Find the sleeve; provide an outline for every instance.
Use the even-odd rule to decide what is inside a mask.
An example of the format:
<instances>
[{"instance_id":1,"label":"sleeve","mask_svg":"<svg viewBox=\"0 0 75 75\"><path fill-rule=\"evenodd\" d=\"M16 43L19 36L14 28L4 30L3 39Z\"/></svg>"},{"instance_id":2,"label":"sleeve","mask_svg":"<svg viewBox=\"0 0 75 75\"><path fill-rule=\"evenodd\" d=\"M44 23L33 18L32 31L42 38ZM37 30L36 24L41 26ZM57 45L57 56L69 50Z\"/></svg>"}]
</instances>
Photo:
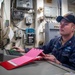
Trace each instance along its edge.
<instances>
[{"instance_id":1,"label":"sleeve","mask_svg":"<svg viewBox=\"0 0 75 75\"><path fill-rule=\"evenodd\" d=\"M48 43L45 45L38 47L36 48L38 49L42 49L45 54L47 54L51 53L54 47L55 42L56 44L57 38L54 38L50 40L49 43ZM29 48L25 48L25 52L28 52L30 49Z\"/></svg>"},{"instance_id":2,"label":"sleeve","mask_svg":"<svg viewBox=\"0 0 75 75\"><path fill-rule=\"evenodd\" d=\"M51 46L52 45L51 42L51 41L47 44L36 48L38 49L42 49L45 54L48 54L52 51ZM25 50L25 54L26 53L31 49L28 48L23 49Z\"/></svg>"},{"instance_id":3,"label":"sleeve","mask_svg":"<svg viewBox=\"0 0 75 75\"><path fill-rule=\"evenodd\" d=\"M25 48L24 51L25 49L25 53L26 53L31 49L29 48Z\"/></svg>"},{"instance_id":4,"label":"sleeve","mask_svg":"<svg viewBox=\"0 0 75 75\"><path fill-rule=\"evenodd\" d=\"M51 41L45 45L44 45L40 47L37 48L42 49L45 54L48 54L52 52L53 48L54 44L53 46L54 39L51 39L53 40L49 40Z\"/></svg>"},{"instance_id":5,"label":"sleeve","mask_svg":"<svg viewBox=\"0 0 75 75\"><path fill-rule=\"evenodd\" d=\"M75 70L75 51L74 49L70 57L69 58L69 65L65 64L62 64L62 65L71 69Z\"/></svg>"}]
</instances>

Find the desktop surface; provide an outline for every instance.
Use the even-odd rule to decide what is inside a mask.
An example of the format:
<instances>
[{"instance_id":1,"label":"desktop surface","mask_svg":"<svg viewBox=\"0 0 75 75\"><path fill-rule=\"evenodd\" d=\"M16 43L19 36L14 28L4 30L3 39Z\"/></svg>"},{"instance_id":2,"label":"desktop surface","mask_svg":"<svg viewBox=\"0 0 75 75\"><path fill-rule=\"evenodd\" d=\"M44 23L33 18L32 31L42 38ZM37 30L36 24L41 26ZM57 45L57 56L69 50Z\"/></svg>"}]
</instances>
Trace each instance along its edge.
<instances>
[{"instance_id":1,"label":"desktop surface","mask_svg":"<svg viewBox=\"0 0 75 75\"><path fill-rule=\"evenodd\" d=\"M27 65L22 66L12 70L7 70L1 66L0 67L0 75L62 75L60 74L64 75L64 73L71 72L75 72L73 70L62 68L64 67L60 65L59 67L57 64L51 62L45 61L36 61ZM11 55L7 54L5 49L4 52L4 57L3 61L9 60L13 58L17 57L19 56Z\"/></svg>"},{"instance_id":2,"label":"desktop surface","mask_svg":"<svg viewBox=\"0 0 75 75\"><path fill-rule=\"evenodd\" d=\"M72 72L72 70L66 70L62 68L56 66L46 61L36 61L27 65L22 66L18 68L11 70L7 70L1 66L0 67L0 75L61 75L62 74L63 75L68 72Z\"/></svg>"}]
</instances>

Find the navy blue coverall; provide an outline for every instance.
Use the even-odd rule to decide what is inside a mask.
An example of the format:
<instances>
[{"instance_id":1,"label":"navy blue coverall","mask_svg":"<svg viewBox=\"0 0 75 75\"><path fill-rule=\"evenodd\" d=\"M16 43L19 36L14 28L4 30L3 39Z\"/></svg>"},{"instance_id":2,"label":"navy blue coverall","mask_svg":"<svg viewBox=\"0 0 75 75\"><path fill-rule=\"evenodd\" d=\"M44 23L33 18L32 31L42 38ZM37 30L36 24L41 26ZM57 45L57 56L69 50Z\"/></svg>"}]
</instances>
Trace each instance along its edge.
<instances>
[{"instance_id":1,"label":"navy blue coverall","mask_svg":"<svg viewBox=\"0 0 75 75\"><path fill-rule=\"evenodd\" d=\"M52 53L57 59L59 61L63 64L62 65L74 70L75 70L75 36L72 37L72 38L63 45L62 45L61 41L61 37L55 38L51 40L50 41L48 44L41 47L39 48L45 50L43 51L45 54Z\"/></svg>"},{"instance_id":2,"label":"navy blue coverall","mask_svg":"<svg viewBox=\"0 0 75 75\"><path fill-rule=\"evenodd\" d=\"M49 43L43 46L39 47L39 49L42 49L45 54L49 54L49 53L53 54L56 58L56 59L62 63L62 65L71 69L75 70L75 36L72 37L72 38L63 45L62 45L61 41L61 37L58 37L51 40L50 41ZM30 50L26 49L24 49L28 52Z\"/></svg>"}]
</instances>

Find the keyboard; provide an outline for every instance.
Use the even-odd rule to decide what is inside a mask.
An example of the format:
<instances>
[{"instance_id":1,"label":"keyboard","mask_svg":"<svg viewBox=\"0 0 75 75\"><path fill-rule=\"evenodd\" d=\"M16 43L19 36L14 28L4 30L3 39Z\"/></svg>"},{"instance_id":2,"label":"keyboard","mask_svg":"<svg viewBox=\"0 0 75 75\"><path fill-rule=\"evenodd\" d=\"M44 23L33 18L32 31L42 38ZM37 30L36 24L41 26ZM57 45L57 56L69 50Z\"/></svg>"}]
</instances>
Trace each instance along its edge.
<instances>
[{"instance_id":1,"label":"keyboard","mask_svg":"<svg viewBox=\"0 0 75 75\"><path fill-rule=\"evenodd\" d=\"M6 53L10 55L21 56L23 55L18 51L12 50L6 50Z\"/></svg>"}]
</instances>

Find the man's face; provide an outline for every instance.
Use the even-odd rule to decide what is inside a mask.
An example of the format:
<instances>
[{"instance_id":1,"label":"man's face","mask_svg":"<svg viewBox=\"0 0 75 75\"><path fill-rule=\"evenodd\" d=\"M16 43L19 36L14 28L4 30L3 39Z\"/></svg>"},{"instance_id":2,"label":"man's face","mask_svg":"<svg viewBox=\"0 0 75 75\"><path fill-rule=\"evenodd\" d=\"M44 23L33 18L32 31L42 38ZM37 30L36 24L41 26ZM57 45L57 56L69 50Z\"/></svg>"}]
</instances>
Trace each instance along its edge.
<instances>
[{"instance_id":1,"label":"man's face","mask_svg":"<svg viewBox=\"0 0 75 75\"><path fill-rule=\"evenodd\" d=\"M64 36L65 36L69 35L73 33L74 24L65 20L66 19L62 19L60 23L60 34Z\"/></svg>"}]
</instances>

